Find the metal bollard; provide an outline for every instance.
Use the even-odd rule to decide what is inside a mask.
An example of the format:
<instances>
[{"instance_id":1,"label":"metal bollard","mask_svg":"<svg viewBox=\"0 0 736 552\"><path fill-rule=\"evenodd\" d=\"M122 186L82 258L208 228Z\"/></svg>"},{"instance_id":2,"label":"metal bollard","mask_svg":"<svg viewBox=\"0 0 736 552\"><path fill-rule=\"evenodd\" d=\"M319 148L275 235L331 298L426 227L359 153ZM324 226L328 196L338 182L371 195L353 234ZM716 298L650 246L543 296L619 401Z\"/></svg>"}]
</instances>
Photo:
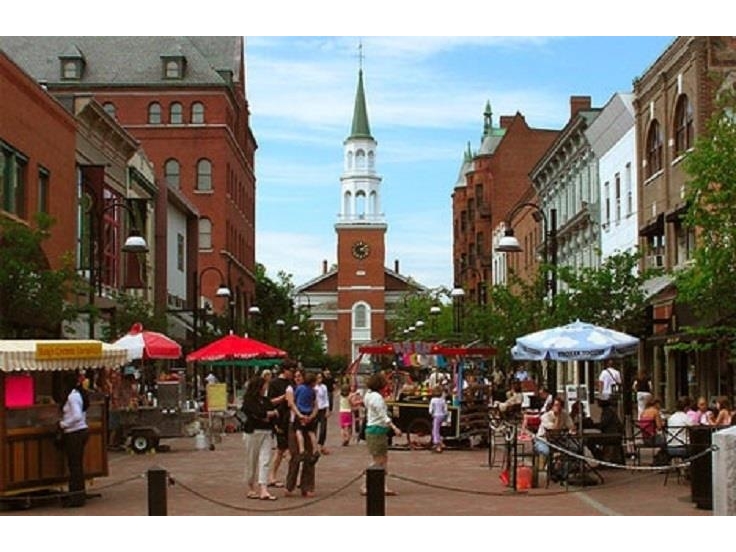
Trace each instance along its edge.
<instances>
[{"instance_id":1,"label":"metal bollard","mask_svg":"<svg viewBox=\"0 0 736 552\"><path fill-rule=\"evenodd\" d=\"M367 491L366 498L366 516L385 516L385 468L378 466L372 466L366 469L366 487Z\"/></svg>"},{"instance_id":2,"label":"metal bollard","mask_svg":"<svg viewBox=\"0 0 736 552\"><path fill-rule=\"evenodd\" d=\"M159 468L152 468L148 470L148 516L167 516L167 486L168 478L166 470Z\"/></svg>"}]
</instances>

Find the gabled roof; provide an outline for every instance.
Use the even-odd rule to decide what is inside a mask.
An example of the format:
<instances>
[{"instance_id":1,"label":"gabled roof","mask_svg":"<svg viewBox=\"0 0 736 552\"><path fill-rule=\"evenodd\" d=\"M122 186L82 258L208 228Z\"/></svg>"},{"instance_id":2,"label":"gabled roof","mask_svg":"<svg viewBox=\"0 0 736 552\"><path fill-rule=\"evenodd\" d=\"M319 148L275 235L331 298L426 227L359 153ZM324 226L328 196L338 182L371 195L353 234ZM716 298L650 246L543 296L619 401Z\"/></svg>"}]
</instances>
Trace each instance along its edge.
<instances>
[{"instance_id":1,"label":"gabled roof","mask_svg":"<svg viewBox=\"0 0 736 552\"><path fill-rule=\"evenodd\" d=\"M294 294L314 292L337 291L337 276L338 270L335 268L317 277L294 289ZM425 291L426 287L388 268L384 267L384 284L386 291L401 291L410 289L414 289L420 291Z\"/></svg>"},{"instance_id":2,"label":"gabled roof","mask_svg":"<svg viewBox=\"0 0 736 552\"><path fill-rule=\"evenodd\" d=\"M112 85L155 85L159 83L166 86L219 85L228 84L227 79L220 71L232 73L234 82L240 78L240 65L243 54L243 37L183 37L161 36L155 37L135 36L131 37L119 36L52 37L38 36L28 37L0 36L0 48L37 81L44 81L51 84L62 83L59 61L61 57L83 57L86 65L81 83ZM187 72L181 82L163 79L161 56L171 55L173 51L187 59Z\"/></svg>"}]
</instances>

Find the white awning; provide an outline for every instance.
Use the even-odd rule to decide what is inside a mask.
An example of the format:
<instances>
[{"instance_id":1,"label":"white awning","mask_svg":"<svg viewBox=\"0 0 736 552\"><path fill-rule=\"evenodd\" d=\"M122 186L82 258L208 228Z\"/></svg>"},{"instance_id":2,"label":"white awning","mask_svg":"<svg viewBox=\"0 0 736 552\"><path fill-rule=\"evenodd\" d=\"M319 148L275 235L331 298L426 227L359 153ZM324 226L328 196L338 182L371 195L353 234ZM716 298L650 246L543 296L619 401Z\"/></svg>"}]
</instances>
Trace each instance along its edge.
<instances>
[{"instance_id":1,"label":"white awning","mask_svg":"<svg viewBox=\"0 0 736 552\"><path fill-rule=\"evenodd\" d=\"M104 367L118 367L127 363L127 350L113 345L94 340L0 340L0 371L6 372L19 371L57 371Z\"/></svg>"},{"instance_id":2,"label":"white awning","mask_svg":"<svg viewBox=\"0 0 736 552\"><path fill-rule=\"evenodd\" d=\"M667 275L659 275L661 276L656 276L644 282L642 286L643 288L645 299L650 299L673 283L675 279L671 276Z\"/></svg>"}]
</instances>

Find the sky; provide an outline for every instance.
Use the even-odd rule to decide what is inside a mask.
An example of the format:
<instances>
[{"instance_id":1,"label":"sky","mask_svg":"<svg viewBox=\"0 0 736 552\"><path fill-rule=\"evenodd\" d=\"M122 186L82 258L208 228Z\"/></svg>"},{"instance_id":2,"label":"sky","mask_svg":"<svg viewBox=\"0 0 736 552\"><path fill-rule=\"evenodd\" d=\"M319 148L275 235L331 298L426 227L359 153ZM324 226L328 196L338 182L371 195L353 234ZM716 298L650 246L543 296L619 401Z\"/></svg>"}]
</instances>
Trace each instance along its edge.
<instances>
[{"instance_id":1,"label":"sky","mask_svg":"<svg viewBox=\"0 0 736 552\"><path fill-rule=\"evenodd\" d=\"M343 143L350 132L360 62L358 52L362 44L365 93L371 132L377 142L376 169L382 179L382 204L388 227L386 238L386 266L392 268L398 259L401 273L430 288L452 285L452 195L468 144L476 152L480 145L485 104L490 100L495 127L500 116L521 113L531 127L559 130L568 122L570 95L590 96L594 107L603 107L615 92L631 92L633 79L643 74L672 41L673 36L516 36L484 37L462 36L407 37L387 36L246 36L247 92L251 113L251 126L259 146L256 155L256 258L274 278L279 270L291 274L297 286L321 274L323 259L331 266L337 261L335 225L340 205L340 181L343 159Z\"/></svg>"}]
</instances>

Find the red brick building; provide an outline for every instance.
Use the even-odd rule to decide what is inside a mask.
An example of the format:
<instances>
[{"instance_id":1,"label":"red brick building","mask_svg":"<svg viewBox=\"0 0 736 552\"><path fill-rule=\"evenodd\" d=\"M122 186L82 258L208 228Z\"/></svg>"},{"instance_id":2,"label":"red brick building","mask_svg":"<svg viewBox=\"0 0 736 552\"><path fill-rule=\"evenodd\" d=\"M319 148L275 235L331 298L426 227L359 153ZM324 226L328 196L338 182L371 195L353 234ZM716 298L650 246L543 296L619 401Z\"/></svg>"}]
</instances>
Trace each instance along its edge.
<instances>
[{"instance_id":1,"label":"red brick building","mask_svg":"<svg viewBox=\"0 0 736 552\"><path fill-rule=\"evenodd\" d=\"M559 131L530 128L519 111L513 116L501 116L498 127L493 126L491 107L488 102L484 114L484 126L480 150L474 153L469 146L452 196L453 212L453 257L455 285L466 290L466 299L485 304L487 286L495 281L492 267L494 234L519 201L535 201L529 171L558 135ZM542 239L538 223L526 222L532 218L527 212L522 212L511 222L522 245L528 244L523 253L509 256L508 262L524 277L537 267L536 248Z\"/></svg>"},{"instance_id":2,"label":"red brick building","mask_svg":"<svg viewBox=\"0 0 736 552\"><path fill-rule=\"evenodd\" d=\"M234 319L241 322L254 298L255 234L255 187L254 156L257 145L249 124L249 113L245 90L244 42L242 37L2 37L0 46L30 74L54 93L90 93L142 146L153 165L158 186L177 189L199 212L199 248L195 259L187 259L188 308L210 305L220 313L228 307L214 293L221 282L218 270L229 283ZM180 306L180 299L169 294L167 306ZM195 281L200 284L195 298ZM163 269L159 258L156 269Z\"/></svg>"},{"instance_id":3,"label":"red brick building","mask_svg":"<svg viewBox=\"0 0 736 552\"><path fill-rule=\"evenodd\" d=\"M68 215L77 209L76 190L75 143L76 124L74 117L30 76L0 50L0 180L0 215L32 226L35 214L41 210L57 220L52 233L42 246L51 269L60 269L62 261L61 252L73 253L75 249L77 225L74 217Z\"/></svg>"}]
</instances>

